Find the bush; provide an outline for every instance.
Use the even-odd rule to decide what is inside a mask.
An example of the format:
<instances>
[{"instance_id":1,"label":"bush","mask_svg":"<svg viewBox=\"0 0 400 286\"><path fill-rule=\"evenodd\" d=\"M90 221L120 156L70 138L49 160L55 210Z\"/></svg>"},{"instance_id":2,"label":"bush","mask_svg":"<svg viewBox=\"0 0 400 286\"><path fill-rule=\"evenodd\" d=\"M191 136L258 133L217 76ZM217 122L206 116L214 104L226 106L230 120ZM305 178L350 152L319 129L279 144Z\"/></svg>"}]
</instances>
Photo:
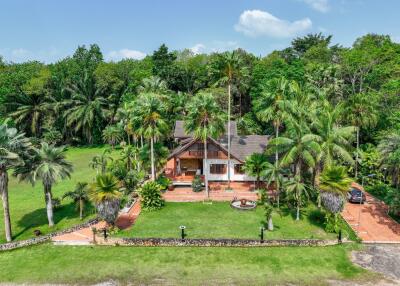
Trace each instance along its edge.
<instances>
[{"instance_id":1,"label":"bush","mask_svg":"<svg viewBox=\"0 0 400 286\"><path fill-rule=\"evenodd\" d=\"M148 183L144 184L142 188L140 189L139 194L141 198L141 203L142 209L150 211L161 209L164 205L164 201L162 198L161 194L162 186L161 186L156 182L146 182Z\"/></svg>"},{"instance_id":2,"label":"bush","mask_svg":"<svg viewBox=\"0 0 400 286\"><path fill-rule=\"evenodd\" d=\"M194 178L194 180L192 182L192 188L193 192L198 192L202 191L203 187L203 182L200 176L198 175L197 174Z\"/></svg>"},{"instance_id":3,"label":"bush","mask_svg":"<svg viewBox=\"0 0 400 286\"><path fill-rule=\"evenodd\" d=\"M268 197L266 189L259 189L255 191L258 192L259 196L259 204L262 205L266 203L267 201L268 203Z\"/></svg>"},{"instance_id":4,"label":"bush","mask_svg":"<svg viewBox=\"0 0 400 286\"><path fill-rule=\"evenodd\" d=\"M63 137L60 131L52 127L51 126L43 135L43 140L49 144L53 144L56 145L60 143L62 141Z\"/></svg>"},{"instance_id":5,"label":"bush","mask_svg":"<svg viewBox=\"0 0 400 286\"><path fill-rule=\"evenodd\" d=\"M369 193L378 198L382 200L384 200L388 193L393 190L393 188L386 184L382 183L371 186L367 186L366 189Z\"/></svg>"},{"instance_id":6,"label":"bush","mask_svg":"<svg viewBox=\"0 0 400 286\"><path fill-rule=\"evenodd\" d=\"M162 188L162 190L166 190L172 182L170 179L164 176L159 176L156 181Z\"/></svg>"}]
</instances>

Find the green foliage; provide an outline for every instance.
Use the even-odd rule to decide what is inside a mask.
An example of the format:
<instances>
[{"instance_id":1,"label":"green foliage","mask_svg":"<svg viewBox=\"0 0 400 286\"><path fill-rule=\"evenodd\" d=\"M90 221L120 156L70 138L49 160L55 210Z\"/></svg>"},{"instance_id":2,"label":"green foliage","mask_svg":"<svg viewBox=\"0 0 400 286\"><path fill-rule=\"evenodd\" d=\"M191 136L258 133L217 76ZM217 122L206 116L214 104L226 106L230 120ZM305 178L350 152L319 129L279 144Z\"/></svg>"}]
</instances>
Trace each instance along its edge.
<instances>
[{"instance_id":1,"label":"green foliage","mask_svg":"<svg viewBox=\"0 0 400 286\"><path fill-rule=\"evenodd\" d=\"M162 190L165 190L171 185L172 181L168 178L164 176L159 176L156 181L162 188Z\"/></svg>"},{"instance_id":2,"label":"green foliage","mask_svg":"<svg viewBox=\"0 0 400 286\"><path fill-rule=\"evenodd\" d=\"M192 183L192 188L193 192L199 192L203 190L203 179L202 181L201 176L197 175L196 175L193 180Z\"/></svg>"},{"instance_id":3,"label":"green foliage","mask_svg":"<svg viewBox=\"0 0 400 286\"><path fill-rule=\"evenodd\" d=\"M268 158L265 154L261 153L254 153L247 158L243 167L245 173L256 178L257 183L257 187L260 187L260 182L261 178L265 171L269 168L271 164L268 162Z\"/></svg>"},{"instance_id":4,"label":"green foliage","mask_svg":"<svg viewBox=\"0 0 400 286\"><path fill-rule=\"evenodd\" d=\"M390 189L386 195L385 197L385 201L387 202L389 207L389 211L394 215L398 217L400 217L400 190L398 189Z\"/></svg>"},{"instance_id":5,"label":"green foliage","mask_svg":"<svg viewBox=\"0 0 400 286\"><path fill-rule=\"evenodd\" d=\"M160 185L156 182L151 181L146 183L145 183L139 191L139 194L141 199L141 203L142 209L149 211L152 211L160 209L164 206L164 200L162 199L161 190L163 189L161 185Z\"/></svg>"}]
</instances>

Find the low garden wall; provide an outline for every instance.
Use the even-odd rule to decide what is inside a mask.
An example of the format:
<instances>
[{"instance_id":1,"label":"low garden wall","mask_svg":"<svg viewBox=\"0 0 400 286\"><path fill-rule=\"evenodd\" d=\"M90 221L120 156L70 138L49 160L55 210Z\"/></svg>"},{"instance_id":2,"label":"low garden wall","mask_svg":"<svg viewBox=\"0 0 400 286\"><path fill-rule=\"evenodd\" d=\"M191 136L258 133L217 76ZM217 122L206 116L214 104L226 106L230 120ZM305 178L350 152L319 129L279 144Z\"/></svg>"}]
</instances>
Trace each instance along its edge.
<instances>
[{"instance_id":1,"label":"low garden wall","mask_svg":"<svg viewBox=\"0 0 400 286\"><path fill-rule=\"evenodd\" d=\"M184 240L172 238L125 238L117 239L111 238L107 240L100 239L96 242L100 245L116 245L123 246L146 247L166 247L170 246L203 247L267 247L290 246L327 246L339 244L338 240L301 239L289 239L263 240L265 241L248 239L186 239Z\"/></svg>"},{"instance_id":2,"label":"low garden wall","mask_svg":"<svg viewBox=\"0 0 400 286\"><path fill-rule=\"evenodd\" d=\"M0 244L0 251L4 251L34 245L42 243L49 241L52 237L56 236L73 232L80 229L88 227L94 225L98 223L98 219L92 219L85 223L80 224L67 229L47 234L47 235L40 236L25 240L9 242L9 243Z\"/></svg>"}]
</instances>

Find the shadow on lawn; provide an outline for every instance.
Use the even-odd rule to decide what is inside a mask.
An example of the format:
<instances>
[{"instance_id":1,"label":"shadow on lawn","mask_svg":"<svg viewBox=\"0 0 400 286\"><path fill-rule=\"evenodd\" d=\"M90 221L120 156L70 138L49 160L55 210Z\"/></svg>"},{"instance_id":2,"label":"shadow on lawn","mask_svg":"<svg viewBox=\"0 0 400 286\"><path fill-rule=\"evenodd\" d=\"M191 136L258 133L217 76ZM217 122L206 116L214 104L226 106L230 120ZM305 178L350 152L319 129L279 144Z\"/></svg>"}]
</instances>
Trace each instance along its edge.
<instances>
[{"instance_id":1,"label":"shadow on lawn","mask_svg":"<svg viewBox=\"0 0 400 286\"><path fill-rule=\"evenodd\" d=\"M33 231L36 229L40 229L44 233L57 230L57 225L60 221L65 219L70 220L79 220L79 212L76 208L76 206L72 201L70 203L63 205L58 208L54 210L54 219L55 227L49 231L48 226L48 222L46 208L40 208L33 211L24 215L18 222L18 226L22 228L19 232L13 235L14 239L24 234L29 231L29 236L33 236ZM89 206L85 209L83 220L94 212L94 207Z\"/></svg>"}]
</instances>

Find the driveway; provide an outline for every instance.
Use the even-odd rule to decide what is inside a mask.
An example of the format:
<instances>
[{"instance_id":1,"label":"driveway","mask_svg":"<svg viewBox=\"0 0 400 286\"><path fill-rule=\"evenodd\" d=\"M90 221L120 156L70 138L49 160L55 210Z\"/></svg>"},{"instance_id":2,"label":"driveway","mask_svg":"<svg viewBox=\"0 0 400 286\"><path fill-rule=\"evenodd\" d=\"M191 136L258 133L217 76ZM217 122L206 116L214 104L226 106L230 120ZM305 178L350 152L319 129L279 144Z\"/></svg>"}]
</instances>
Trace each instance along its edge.
<instances>
[{"instance_id":1,"label":"driveway","mask_svg":"<svg viewBox=\"0 0 400 286\"><path fill-rule=\"evenodd\" d=\"M384 203L373 197L370 194L366 193L366 203L361 205L359 204L346 203L342 216L363 241L365 243L400 243L400 225L390 217L387 213L388 208ZM362 187L358 185L352 185L357 188L362 189Z\"/></svg>"}]
</instances>

